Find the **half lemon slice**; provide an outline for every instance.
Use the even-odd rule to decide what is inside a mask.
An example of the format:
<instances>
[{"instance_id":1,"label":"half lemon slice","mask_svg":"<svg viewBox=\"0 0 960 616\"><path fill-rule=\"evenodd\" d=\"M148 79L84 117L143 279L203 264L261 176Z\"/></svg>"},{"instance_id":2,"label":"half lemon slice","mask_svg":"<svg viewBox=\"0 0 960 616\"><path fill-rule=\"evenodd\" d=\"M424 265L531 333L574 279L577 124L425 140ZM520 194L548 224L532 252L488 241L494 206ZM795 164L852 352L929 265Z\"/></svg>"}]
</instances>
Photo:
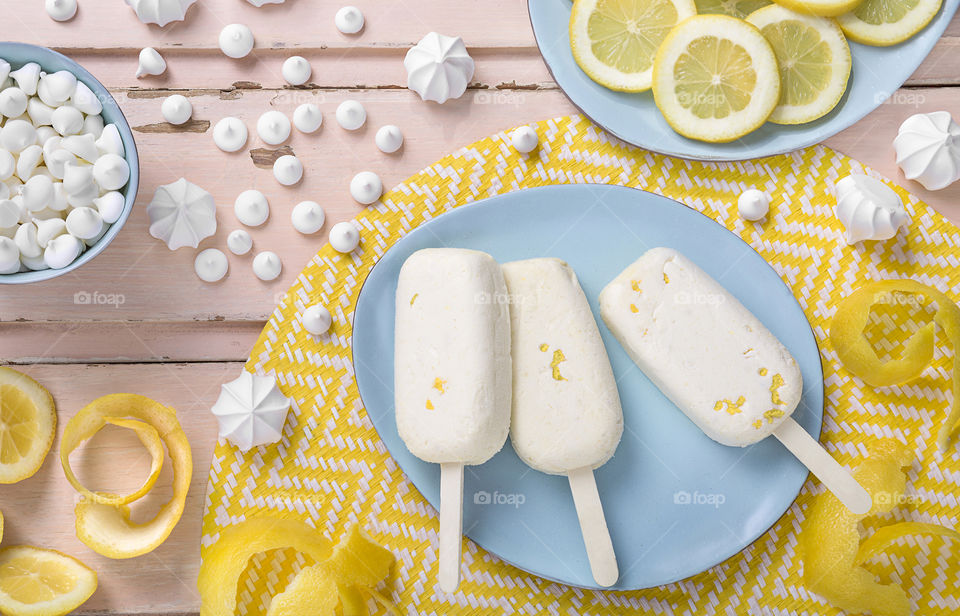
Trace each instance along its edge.
<instances>
[{"instance_id":1,"label":"half lemon slice","mask_svg":"<svg viewBox=\"0 0 960 616\"><path fill-rule=\"evenodd\" d=\"M746 20L757 27L773 48L780 69L781 89L779 103L769 120L781 124L798 124L812 121L826 115L839 103L846 89L852 65L850 50L842 31L834 19L800 14L778 5L773 5L760 9L750 15Z\"/></svg>"},{"instance_id":2,"label":"half lemon slice","mask_svg":"<svg viewBox=\"0 0 960 616\"><path fill-rule=\"evenodd\" d=\"M656 54L653 73L653 90L656 103L671 127L685 137L711 142L729 142L749 133L761 126L777 106L780 95L780 79L774 50L755 26L736 18L718 15L704 15L687 19L672 30Z\"/></svg>"},{"instance_id":3,"label":"half lemon slice","mask_svg":"<svg viewBox=\"0 0 960 616\"><path fill-rule=\"evenodd\" d=\"M54 440L57 418L53 399L48 391L31 378L10 368L0 367L0 483L9 484L28 478L39 470Z\"/></svg>"},{"instance_id":4,"label":"half lemon slice","mask_svg":"<svg viewBox=\"0 0 960 616\"><path fill-rule=\"evenodd\" d=\"M16 546L0 549L0 611L7 616L60 616L71 612L85 602L97 589L97 574L74 558L55 551L27 546Z\"/></svg>"},{"instance_id":5,"label":"half lemon slice","mask_svg":"<svg viewBox=\"0 0 960 616\"><path fill-rule=\"evenodd\" d=\"M839 24L843 31L850 39L863 44L874 46L891 46L907 40L920 31L934 18L941 6L943 0L865 0L853 10L838 17Z\"/></svg>"},{"instance_id":6,"label":"half lemon slice","mask_svg":"<svg viewBox=\"0 0 960 616\"><path fill-rule=\"evenodd\" d=\"M590 78L601 85L617 91L636 92L648 90L651 86L653 60L658 48L671 29L679 22L697 13L693 0L575 0L570 18L569 33L572 51L575 61Z\"/></svg>"}]
</instances>

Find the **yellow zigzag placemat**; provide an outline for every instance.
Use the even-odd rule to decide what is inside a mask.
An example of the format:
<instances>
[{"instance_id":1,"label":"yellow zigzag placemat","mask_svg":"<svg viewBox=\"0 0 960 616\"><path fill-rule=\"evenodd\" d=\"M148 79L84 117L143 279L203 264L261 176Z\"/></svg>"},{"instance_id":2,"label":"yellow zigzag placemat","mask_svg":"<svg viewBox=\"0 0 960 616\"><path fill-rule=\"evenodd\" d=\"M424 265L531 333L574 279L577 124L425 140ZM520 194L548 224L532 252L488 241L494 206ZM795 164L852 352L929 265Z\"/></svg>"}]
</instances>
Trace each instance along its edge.
<instances>
[{"instance_id":1,"label":"yellow zigzag placemat","mask_svg":"<svg viewBox=\"0 0 960 616\"><path fill-rule=\"evenodd\" d=\"M823 358L826 403L822 440L833 455L848 465L866 454L864 442L877 437L899 437L917 453L904 502L878 523L913 519L957 528L959 516L960 451L955 443L946 455L936 453L935 433L949 406L952 351L939 340L935 361L918 381L875 391L841 368L826 336L837 302L869 279L911 277L960 299L960 231L932 209L896 186L912 219L910 230L889 241L847 246L833 211L833 183L850 172L872 172L853 160L821 146L762 160L733 163L701 163L664 157L620 143L580 115L539 122L540 149L527 156L512 149L505 131L454 152L395 188L355 220L363 232L360 248L342 256L326 245L305 268L273 314L252 351L246 369L276 374L285 394L295 400L281 443L242 454L221 439L213 458L201 540L204 554L223 528L256 514L300 518L334 540L357 521L397 557L396 572L387 590L404 614L834 614L838 612L804 588L796 535L812 496L823 488L809 479L796 502L774 527L745 550L704 573L675 584L638 592L588 591L552 583L509 566L467 540L463 559L468 570L457 592L448 598L436 585L438 517L387 453L358 397L350 353L352 312L363 280L380 257L407 231L445 212L479 199L528 187L567 183L606 183L634 187L673 198L727 226L762 255L792 289L813 327ZM945 539L909 538L867 566L883 580L904 584L917 614L957 614L960 609L960 567ZM237 596L240 614L260 614L306 560L287 550L256 556L241 580ZM752 186L775 196L770 215L763 225L743 221L737 214L737 195ZM335 319L330 333L314 338L303 329L296 315L314 301L328 306ZM892 354L915 325L883 310L875 312L869 335L893 337Z\"/></svg>"}]
</instances>

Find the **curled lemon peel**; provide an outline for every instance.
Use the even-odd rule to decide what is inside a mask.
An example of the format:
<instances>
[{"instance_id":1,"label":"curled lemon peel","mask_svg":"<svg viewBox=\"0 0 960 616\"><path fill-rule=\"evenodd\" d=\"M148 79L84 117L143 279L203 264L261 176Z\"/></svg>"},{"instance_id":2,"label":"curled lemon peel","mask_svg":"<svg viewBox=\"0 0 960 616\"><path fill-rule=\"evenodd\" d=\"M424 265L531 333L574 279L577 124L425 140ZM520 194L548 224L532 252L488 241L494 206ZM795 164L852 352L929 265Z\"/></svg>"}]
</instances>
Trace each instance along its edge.
<instances>
[{"instance_id":1,"label":"curled lemon peel","mask_svg":"<svg viewBox=\"0 0 960 616\"><path fill-rule=\"evenodd\" d=\"M903 384L918 377L933 360L935 326L939 324L954 350L952 377L953 402L947 418L938 431L937 444L940 451L945 451L949 440L960 424L960 308L947 296L934 288L909 279L870 282L842 300L830 326L830 340L845 368L871 386L880 387ZM934 301L937 308L932 321L914 332L907 341L900 358L882 362L864 334L872 306L888 301L895 294L917 295L926 302Z\"/></svg>"},{"instance_id":2,"label":"curled lemon peel","mask_svg":"<svg viewBox=\"0 0 960 616\"><path fill-rule=\"evenodd\" d=\"M908 595L900 585L879 583L871 572L861 566L863 562L886 548L898 538L915 533L933 534L960 538L956 532L936 525L908 522L883 527L861 544L858 524L867 516L890 511L902 497L906 486L906 476L902 469L910 465L914 456L904 444L891 439L884 439L868 445L869 457L862 462L852 475L873 497L873 506L866 515L854 515L829 491L819 494L811 505L800 535L800 545L803 555L803 578L808 588L822 596L834 606L851 613L869 612L875 616L906 616L911 613Z\"/></svg>"},{"instance_id":3,"label":"curled lemon peel","mask_svg":"<svg viewBox=\"0 0 960 616\"><path fill-rule=\"evenodd\" d=\"M172 462L173 474L173 494L152 519L144 523L133 523L127 497L100 492L82 500L75 507L77 537L94 551L109 558L122 559L135 557L152 551L164 542L179 521L183 513L192 475L192 455L190 445L177 418L174 410L146 397L134 394L111 394L95 400L79 411L65 426L63 441L67 446L61 450L61 461L69 479L72 474L64 461L69 455L69 447L90 438L108 423L133 429L152 453L155 446L153 435L154 431L166 448ZM151 485L144 494L153 488L154 477L143 485ZM86 496L91 493L81 485L79 491ZM142 425L147 424L153 432ZM142 487L133 494L143 491Z\"/></svg>"}]
</instances>

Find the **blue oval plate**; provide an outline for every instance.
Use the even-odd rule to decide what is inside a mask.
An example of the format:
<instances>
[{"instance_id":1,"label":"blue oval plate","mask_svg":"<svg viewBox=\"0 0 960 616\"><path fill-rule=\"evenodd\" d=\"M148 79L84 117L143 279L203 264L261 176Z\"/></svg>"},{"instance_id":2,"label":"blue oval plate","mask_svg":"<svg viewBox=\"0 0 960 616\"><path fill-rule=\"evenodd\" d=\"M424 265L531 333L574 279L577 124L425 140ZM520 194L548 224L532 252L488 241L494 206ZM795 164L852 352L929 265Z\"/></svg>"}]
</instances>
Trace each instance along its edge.
<instances>
[{"instance_id":1,"label":"blue oval plate","mask_svg":"<svg viewBox=\"0 0 960 616\"><path fill-rule=\"evenodd\" d=\"M884 48L850 43L853 67L846 95L830 114L812 123L790 126L768 123L752 133L732 143L714 144L687 139L672 130L654 104L652 93L624 93L612 91L591 81L575 62L570 49L568 27L572 4L570 0L528 0L529 13L539 49L554 79L572 102L593 121L617 137L634 145L668 155L701 160L741 160L775 155L816 144L856 123L895 93L924 60L944 31L960 4L960 0L945 0L939 13L925 29L903 44Z\"/></svg>"},{"instance_id":2,"label":"blue oval plate","mask_svg":"<svg viewBox=\"0 0 960 616\"><path fill-rule=\"evenodd\" d=\"M596 301L602 288L649 247L668 246L684 253L724 285L771 329L800 363L805 384L802 401L794 416L811 434L819 434L824 404L819 350L802 309L774 270L746 243L708 217L667 198L620 186L572 185L526 189L458 208L412 230L386 253L365 280L354 316L353 355L359 391L371 420L388 449L418 490L436 507L439 499L439 466L422 462L408 451L396 431L393 397L394 298L400 266L413 251L429 247L450 246L484 250L501 262L547 256L563 258L574 267L594 311L617 379L625 418L625 432L614 457L595 473L621 574L615 589L641 589L672 582L705 570L740 551L771 527L792 503L808 475L804 467L772 437L745 449L721 446L708 438L657 390L629 358L601 321ZM486 464L466 468L463 527L466 535L490 552L526 571L566 584L594 588L567 479L534 471L519 460L509 443Z\"/></svg>"}]
</instances>

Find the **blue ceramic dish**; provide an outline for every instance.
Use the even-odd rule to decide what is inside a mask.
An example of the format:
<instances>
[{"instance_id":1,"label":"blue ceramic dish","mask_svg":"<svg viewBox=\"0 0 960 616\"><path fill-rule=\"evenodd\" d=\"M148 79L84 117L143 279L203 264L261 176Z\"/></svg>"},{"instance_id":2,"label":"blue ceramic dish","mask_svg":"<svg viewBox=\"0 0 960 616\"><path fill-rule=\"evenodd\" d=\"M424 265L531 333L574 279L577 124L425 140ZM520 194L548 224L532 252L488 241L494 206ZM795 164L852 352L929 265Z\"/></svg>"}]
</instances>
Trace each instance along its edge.
<instances>
[{"instance_id":1,"label":"blue ceramic dish","mask_svg":"<svg viewBox=\"0 0 960 616\"><path fill-rule=\"evenodd\" d=\"M58 270L50 269L0 275L0 284L18 284L44 281L63 275L80 267L101 253L118 234L131 213L137 194L140 174L138 154L131 129L118 104L105 87L79 64L64 55L50 49L23 43L0 42L0 58L9 62L14 70L30 62L37 62L46 73L64 70L71 72L97 96L103 105L102 116L105 124L114 124L118 129L124 145L126 159L130 168L130 178L125 188L121 191L125 197L125 205L120 218L112 225L98 242L89 248L67 267Z\"/></svg>"}]
</instances>

